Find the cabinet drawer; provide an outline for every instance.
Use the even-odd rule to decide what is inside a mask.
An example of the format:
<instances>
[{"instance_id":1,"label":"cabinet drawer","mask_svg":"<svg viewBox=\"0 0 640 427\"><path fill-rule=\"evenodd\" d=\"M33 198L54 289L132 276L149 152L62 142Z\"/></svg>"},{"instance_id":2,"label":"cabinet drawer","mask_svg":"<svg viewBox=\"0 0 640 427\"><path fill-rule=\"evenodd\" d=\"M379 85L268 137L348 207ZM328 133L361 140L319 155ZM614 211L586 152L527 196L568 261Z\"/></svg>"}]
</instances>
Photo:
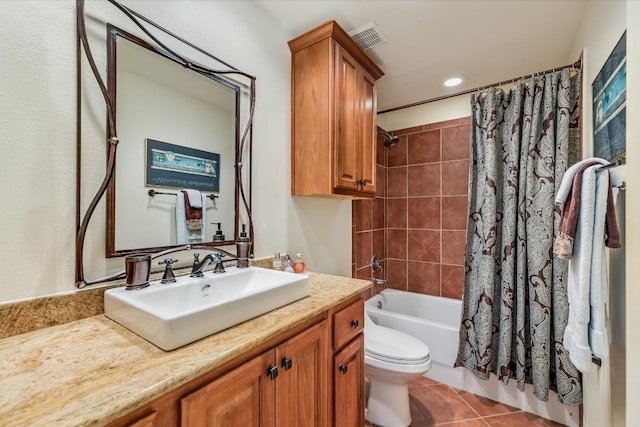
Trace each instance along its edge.
<instances>
[{"instance_id":1,"label":"cabinet drawer","mask_svg":"<svg viewBox=\"0 0 640 427\"><path fill-rule=\"evenodd\" d=\"M334 349L340 348L355 336L362 331L364 324L364 300L360 300L334 314L333 333L334 337L333 341Z\"/></svg>"}]
</instances>

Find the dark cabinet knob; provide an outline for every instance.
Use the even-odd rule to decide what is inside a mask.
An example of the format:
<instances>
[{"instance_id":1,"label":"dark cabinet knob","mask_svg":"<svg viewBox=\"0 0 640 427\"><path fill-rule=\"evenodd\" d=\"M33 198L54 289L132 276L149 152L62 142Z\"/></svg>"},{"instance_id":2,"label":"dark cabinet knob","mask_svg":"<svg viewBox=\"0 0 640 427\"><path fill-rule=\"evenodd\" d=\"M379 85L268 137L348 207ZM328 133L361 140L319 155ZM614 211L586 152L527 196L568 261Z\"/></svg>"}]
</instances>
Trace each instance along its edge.
<instances>
[{"instance_id":1,"label":"dark cabinet knob","mask_svg":"<svg viewBox=\"0 0 640 427\"><path fill-rule=\"evenodd\" d=\"M346 373L348 370L348 365L346 364L340 364L339 367L339 369L342 374L346 374Z\"/></svg>"},{"instance_id":2,"label":"dark cabinet knob","mask_svg":"<svg viewBox=\"0 0 640 427\"><path fill-rule=\"evenodd\" d=\"M358 320L355 320L355 319L351 321L351 326L352 328L356 328L360 325L359 324Z\"/></svg>"},{"instance_id":3,"label":"dark cabinet knob","mask_svg":"<svg viewBox=\"0 0 640 427\"><path fill-rule=\"evenodd\" d=\"M281 362L281 366L283 367L285 371L291 369L292 367L292 360L291 358L283 357Z\"/></svg>"},{"instance_id":4,"label":"dark cabinet knob","mask_svg":"<svg viewBox=\"0 0 640 427\"><path fill-rule=\"evenodd\" d=\"M278 367L276 366L272 366L268 368L267 369L267 376L271 378L271 380L275 380L277 378L278 374Z\"/></svg>"}]
</instances>

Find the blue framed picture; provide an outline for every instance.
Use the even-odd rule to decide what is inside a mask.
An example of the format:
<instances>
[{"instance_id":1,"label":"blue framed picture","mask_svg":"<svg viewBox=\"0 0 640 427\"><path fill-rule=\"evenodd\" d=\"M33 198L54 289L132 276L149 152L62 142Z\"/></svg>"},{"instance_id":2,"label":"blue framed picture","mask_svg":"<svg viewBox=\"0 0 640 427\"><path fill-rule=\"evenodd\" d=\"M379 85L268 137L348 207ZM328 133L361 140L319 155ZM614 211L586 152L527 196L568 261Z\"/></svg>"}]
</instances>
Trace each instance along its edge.
<instances>
[{"instance_id":1,"label":"blue framed picture","mask_svg":"<svg viewBox=\"0 0 640 427\"><path fill-rule=\"evenodd\" d=\"M614 160L624 155L626 150L626 31L622 36L592 84L593 106L594 156L610 160Z\"/></svg>"},{"instance_id":2,"label":"blue framed picture","mask_svg":"<svg viewBox=\"0 0 640 427\"><path fill-rule=\"evenodd\" d=\"M155 186L196 189L202 191L219 192L220 158L219 154L168 143L146 138L146 172L145 183L149 186Z\"/></svg>"}]
</instances>

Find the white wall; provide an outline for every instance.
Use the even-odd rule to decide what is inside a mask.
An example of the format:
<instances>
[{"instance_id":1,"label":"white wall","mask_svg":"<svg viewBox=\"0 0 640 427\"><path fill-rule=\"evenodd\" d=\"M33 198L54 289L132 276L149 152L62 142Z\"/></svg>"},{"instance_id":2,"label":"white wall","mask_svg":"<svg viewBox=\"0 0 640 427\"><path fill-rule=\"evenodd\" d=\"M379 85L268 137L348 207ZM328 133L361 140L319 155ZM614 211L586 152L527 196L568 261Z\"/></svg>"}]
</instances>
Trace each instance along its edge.
<instances>
[{"instance_id":1,"label":"white wall","mask_svg":"<svg viewBox=\"0 0 640 427\"><path fill-rule=\"evenodd\" d=\"M626 206L627 227L626 232L626 301L629 308L626 313L626 408L621 408L626 411L627 425L633 425L632 420L640 420L640 390L638 386L640 382L640 343L640 311L635 306L640 299L640 287L638 283L638 273L636 269L640 258L640 225L637 220L640 209L640 189L636 186L640 181L640 147L638 143L640 139L640 123L637 119L640 115L640 78L638 78L640 67L640 2L630 0L627 4L627 61L628 73L627 88L627 160L628 164L626 178L627 185Z\"/></svg>"},{"instance_id":2,"label":"white wall","mask_svg":"<svg viewBox=\"0 0 640 427\"><path fill-rule=\"evenodd\" d=\"M0 30L0 127L3 131L0 142L4 156L0 174L6 208L0 212L0 256L4 262L0 291L0 302L74 291L75 198L76 56L75 1L0 1L0 16L6 17ZM293 199L290 195L290 56L285 37L274 22L250 2L223 1L205 2L124 1L136 10L239 68L257 76L257 98L254 130L253 199L257 256L268 256L274 251L303 253L311 270L351 275L351 202L320 199ZM86 66L83 70L83 153L83 181L82 202L85 207L101 179L100 171L104 171L104 105ZM104 260L104 201L99 205L88 231L86 276L90 278L124 267L123 259ZM96 29L101 16L118 16L113 7L103 2L89 1L87 6L90 37L104 40L105 31ZM104 51L104 44L93 44L96 55ZM105 61L103 53L98 58L98 66L104 71Z\"/></svg>"},{"instance_id":3,"label":"white wall","mask_svg":"<svg viewBox=\"0 0 640 427\"><path fill-rule=\"evenodd\" d=\"M471 112L470 95L463 95L454 97L413 107L378 115L377 120L377 125L386 130L390 131L402 129L464 117L470 116Z\"/></svg>"},{"instance_id":4,"label":"white wall","mask_svg":"<svg viewBox=\"0 0 640 427\"><path fill-rule=\"evenodd\" d=\"M593 156L592 95L592 83L627 26L626 3L621 1L592 1L588 3L579 32L576 37L567 62L574 61L583 51L583 87L582 102L583 114L582 119L583 157ZM610 358L604 360L601 369L593 369L583 376L584 402L583 420L585 427L616 426L625 426L624 414L625 400L624 384L625 380L624 375L625 357L624 353L625 343L616 333L616 327L624 326L624 314L619 307L610 313L613 330L613 338L610 349ZM629 227L627 227L627 236L624 237L628 252L630 246ZM615 169L615 174L620 175L625 173L624 167ZM613 302L621 298L615 298L616 288L612 282ZM628 42L627 47L628 54L632 49ZM634 221L627 221L628 226ZM627 110L627 117L631 117ZM626 218L633 218L630 214ZM618 289L619 293L625 289ZM634 73L628 73L629 77Z\"/></svg>"}]
</instances>

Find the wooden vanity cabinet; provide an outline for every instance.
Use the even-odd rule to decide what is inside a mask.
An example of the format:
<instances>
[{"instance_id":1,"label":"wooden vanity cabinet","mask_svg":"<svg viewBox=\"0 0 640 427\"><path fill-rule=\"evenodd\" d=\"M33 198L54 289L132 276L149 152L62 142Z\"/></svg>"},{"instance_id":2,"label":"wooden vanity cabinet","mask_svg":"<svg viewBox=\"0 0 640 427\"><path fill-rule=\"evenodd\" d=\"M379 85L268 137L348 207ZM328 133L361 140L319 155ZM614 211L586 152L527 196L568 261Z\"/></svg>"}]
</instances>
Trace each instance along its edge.
<instances>
[{"instance_id":1,"label":"wooden vanity cabinet","mask_svg":"<svg viewBox=\"0 0 640 427\"><path fill-rule=\"evenodd\" d=\"M363 292L298 325L294 326L253 349L154 400L111 423L109 427L208 427L212 426L265 427L293 427L364 426L364 420L364 302L367 292Z\"/></svg>"},{"instance_id":2,"label":"wooden vanity cabinet","mask_svg":"<svg viewBox=\"0 0 640 427\"><path fill-rule=\"evenodd\" d=\"M292 57L292 195L375 197L376 188L376 81L384 74L338 25L335 21L331 21L289 41Z\"/></svg>"},{"instance_id":3,"label":"wooden vanity cabinet","mask_svg":"<svg viewBox=\"0 0 640 427\"><path fill-rule=\"evenodd\" d=\"M334 355L334 402L335 420L333 424L336 427L344 427L361 426L364 422L364 335L360 334L343 349Z\"/></svg>"},{"instance_id":4,"label":"wooden vanity cabinet","mask_svg":"<svg viewBox=\"0 0 640 427\"><path fill-rule=\"evenodd\" d=\"M274 426L275 420L274 402L275 398L275 381L266 375L267 369L274 364L273 350L251 360L239 367L184 397L180 400L181 412L181 425L192 427L225 426Z\"/></svg>"},{"instance_id":5,"label":"wooden vanity cabinet","mask_svg":"<svg viewBox=\"0 0 640 427\"><path fill-rule=\"evenodd\" d=\"M333 327L334 331L333 348L334 352L333 361L333 426L340 427L364 426L364 336L363 332L364 320L364 300L358 300L333 315Z\"/></svg>"},{"instance_id":6,"label":"wooden vanity cabinet","mask_svg":"<svg viewBox=\"0 0 640 427\"><path fill-rule=\"evenodd\" d=\"M186 396L181 399L181 425L192 427L229 426L246 427L263 427L274 426L283 427L326 426L327 406L327 382L326 357L327 335L326 320L314 326Z\"/></svg>"}]
</instances>

